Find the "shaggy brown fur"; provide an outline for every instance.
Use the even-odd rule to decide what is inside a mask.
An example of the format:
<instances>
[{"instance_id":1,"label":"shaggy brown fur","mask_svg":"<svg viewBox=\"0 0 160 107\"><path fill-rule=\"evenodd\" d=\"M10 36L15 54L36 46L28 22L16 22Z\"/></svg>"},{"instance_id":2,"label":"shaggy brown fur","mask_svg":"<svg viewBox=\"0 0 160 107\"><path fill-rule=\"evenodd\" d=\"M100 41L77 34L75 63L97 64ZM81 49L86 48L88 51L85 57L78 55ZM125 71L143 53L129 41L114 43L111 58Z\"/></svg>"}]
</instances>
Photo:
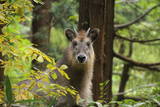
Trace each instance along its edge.
<instances>
[{"instance_id":1,"label":"shaggy brown fur","mask_svg":"<svg viewBox=\"0 0 160 107\"><path fill-rule=\"evenodd\" d=\"M94 51L92 45L92 44L98 35L99 34L99 30L97 29L93 29L89 31L85 32L87 31L82 30L78 32L75 32L69 29L68 28L65 32L65 33L67 37L70 41L71 42L69 46L66 50L63 58L59 61L58 62L58 66L64 64L68 66L68 68L66 71L66 72L69 76L72 79L68 80L64 79L66 78L60 77L59 76L57 83L61 85L66 86L70 85L76 88L76 91L77 89L79 93L81 98L85 100L82 105L84 107L86 107L88 98L89 99L92 99L92 79L93 75L94 57L95 59ZM63 97L59 99L57 106L58 107L71 107L75 105L76 104L74 100L71 96L68 95L66 98ZM82 63L76 58L80 56L78 55L81 55L85 57L84 59L86 59ZM75 43L72 42L77 42Z\"/></svg>"}]
</instances>

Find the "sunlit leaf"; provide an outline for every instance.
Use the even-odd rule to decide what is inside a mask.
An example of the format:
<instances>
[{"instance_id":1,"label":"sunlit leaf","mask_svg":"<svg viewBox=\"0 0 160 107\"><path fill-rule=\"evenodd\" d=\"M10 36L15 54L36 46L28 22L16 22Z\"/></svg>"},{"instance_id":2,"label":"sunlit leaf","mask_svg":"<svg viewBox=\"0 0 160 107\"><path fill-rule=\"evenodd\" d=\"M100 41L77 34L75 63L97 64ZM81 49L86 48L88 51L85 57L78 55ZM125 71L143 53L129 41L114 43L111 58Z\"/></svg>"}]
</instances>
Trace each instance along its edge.
<instances>
[{"instance_id":1,"label":"sunlit leaf","mask_svg":"<svg viewBox=\"0 0 160 107\"><path fill-rule=\"evenodd\" d=\"M68 67L65 65L61 65L60 69L63 70L67 69Z\"/></svg>"},{"instance_id":2,"label":"sunlit leaf","mask_svg":"<svg viewBox=\"0 0 160 107\"><path fill-rule=\"evenodd\" d=\"M55 81L57 78L57 74L56 73L52 73L51 76Z\"/></svg>"},{"instance_id":3,"label":"sunlit leaf","mask_svg":"<svg viewBox=\"0 0 160 107\"><path fill-rule=\"evenodd\" d=\"M51 64L48 64L47 67L48 69L53 70L57 68Z\"/></svg>"},{"instance_id":4,"label":"sunlit leaf","mask_svg":"<svg viewBox=\"0 0 160 107\"><path fill-rule=\"evenodd\" d=\"M37 61L41 63L45 61L44 60L42 56L39 56L37 59Z\"/></svg>"},{"instance_id":5,"label":"sunlit leaf","mask_svg":"<svg viewBox=\"0 0 160 107\"><path fill-rule=\"evenodd\" d=\"M43 0L32 0L37 3L44 4L42 1Z\"/></svg>"},{"instance_id":6,"label":"sunlit leaf","mask_svg":"<svg viewBox=\"0 0 160 107\"><path fill-rule=\"evenodd\" d=\"M8 76L6 76L5 79L5 92L7 101L10 105L13 101L12 90L12 89L10 80Z\"/></svg>"}]
</instances>

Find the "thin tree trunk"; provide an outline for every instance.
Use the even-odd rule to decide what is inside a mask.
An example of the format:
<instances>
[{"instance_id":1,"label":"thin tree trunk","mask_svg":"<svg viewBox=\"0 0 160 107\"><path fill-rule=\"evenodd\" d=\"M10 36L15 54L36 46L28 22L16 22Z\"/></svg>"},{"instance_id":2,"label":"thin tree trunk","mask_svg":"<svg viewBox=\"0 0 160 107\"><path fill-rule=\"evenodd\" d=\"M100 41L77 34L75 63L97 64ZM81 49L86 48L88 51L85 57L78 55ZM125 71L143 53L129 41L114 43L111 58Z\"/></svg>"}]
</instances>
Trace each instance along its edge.
<instances>
[{"instance_id":1,"label":"thin tree trunk","mask_svg":"<svg viewBox=\"0 0 160 107\"><path fill-rule=\"evenodd\" d=\"M4 69L2 64L0 64L0 89L3 89L3 85L4 77ZM3 59L2 56L1 52L0 55L0 59Z\"/></svg>"},{"instance_id":2,"label":"thin tree trunk","mask_svg":"<svg viewBox=\"0 0 160 107\"><path fill-rule=\"evenodd\" d=\"M4 85L3 86L4 79L4 72L3 63L2 65L0 61L0 89L2 89L3 91ZM0 25L0 34L2 34L2 29L4 26L5 25ZM0 59L3 60L3 57L1 52L0 55Z\"/></svg>"},{"instance_id":3,"label":"thin tree trunk","mask_svg":"<svg viewBox=\"0 0 160 107\"><path fill-rule=\"evenodd\" d=\"M129 80L129 71L132 66L133 65L128 64L124 64L124 65L123 69L120 83L119 87L119 91L117 92L122 93L126 90L125 89L126 85L128 80ZM133 44L131 41L130 43L129 47L130 46L129 50L128 57L131 57L132 53ZM118 95L117 100L118 101L123 100L124 99L124 95ZM123 54L122 52L121 54Z\"/></svg>"},{"instance_id":4,"label":"thin tree trunk","mask_svg":"<svg viewBox=\"0 0 160 107\"><path fill-rule=\"evenodd\" d=\"M3 90L4 86L3 84L4 80L4 72L3 63L2 65L0 61L0 89ZM4 24L0 24L0 34L2 34L2 29L5 25ZM2 53L0 53L0 54L0 59L4 60L3 59ZM3 4L4 2L5 1L0 1L0 4Z\"/></svg>"},{"instance_id":5,"label":"thin tree trunk","mask_svg":"<svg viewBox=\"0 0 160 107\"><path fill-rule=\"evenodd\" d=\"M104 12L105 16L104 15L105 23L105 40L104 38L105 43L104 46L105 44L104 53L105 54L104 57L104 81L108 81L107 85L106 85L104 90L105 92L104 91L104 96L106 99L105 98L106 102L107 102L111 101L112 97L112 71L113 55L113 48L114 32L114 0L105 0L105 14Z\"/></svg>"}]
</instances>

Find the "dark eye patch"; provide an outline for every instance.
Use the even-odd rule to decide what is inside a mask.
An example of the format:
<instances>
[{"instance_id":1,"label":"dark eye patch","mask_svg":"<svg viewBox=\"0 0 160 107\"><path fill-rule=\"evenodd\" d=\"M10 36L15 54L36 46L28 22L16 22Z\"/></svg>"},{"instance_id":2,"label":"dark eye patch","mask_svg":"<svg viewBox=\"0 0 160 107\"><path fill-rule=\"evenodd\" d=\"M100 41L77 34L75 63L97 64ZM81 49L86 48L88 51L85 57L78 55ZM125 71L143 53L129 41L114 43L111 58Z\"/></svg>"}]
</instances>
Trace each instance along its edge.
<instances>
[{"instance_id":1,"label":"dark eye patch","mask_svg":"<svg viewBox=\"0 0 160 107\"><path fill-rule=\"evenodd\" d=\"M73 47L77 46L78 42L77 44L77 41L73 41L72 43Z\"/></svg>"}]
</instances>

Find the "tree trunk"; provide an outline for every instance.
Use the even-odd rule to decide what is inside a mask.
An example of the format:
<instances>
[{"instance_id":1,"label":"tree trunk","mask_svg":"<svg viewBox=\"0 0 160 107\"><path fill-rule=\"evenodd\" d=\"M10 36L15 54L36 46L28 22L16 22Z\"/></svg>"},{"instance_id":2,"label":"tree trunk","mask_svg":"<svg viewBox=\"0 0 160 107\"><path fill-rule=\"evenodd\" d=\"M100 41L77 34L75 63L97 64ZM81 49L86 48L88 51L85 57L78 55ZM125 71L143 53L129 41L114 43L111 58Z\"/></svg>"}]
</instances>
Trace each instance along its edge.
<instances>
[{"instance_id":1,"label":"tree trunk","mask_svg":"<svg viewBox=\"0 0 160 107\"><path fill-rule=\"evenodd\" d=\"M119 87L119 91L117 92L122 93L126 90L125 89L126 85L128 80L129 80L129 71L132 66L133 65L128 64L124 64L124 65L123 69L120 83ZM129 50L128 57L131 57L133 48L133 44L134 43L130 42L130 46ZM124 95L118 95L117 100L118 101L120 101L124 99ZM123 54L122 52L121 54Z\"/></svg>"},{"instance_id":2,"label":"tree trunk","mask_svg":"<svg viewBox=\"0 0 160 107\"><path fill-rule=\"evenodd\" d=\"M94 44L95 55L96 55L94 70L93 85L93 96L94 100L98 100L100 97L100 90L99 83L103 82L105 80L109 80L109 84L107 86L107 93L106 97L109 99L111 99L112 94L111 93L111 83L112 69L112 60L113 56L112 52L113 42L113 27L114 9L114 1L112 0L89 0L80 0L79 15L79 29L86 29L89 27L93 28L96 27L100 29L100 34L97 40ZM106 55L105 59L107 63L104 63L104 54L106 54ZM103 31L106 31L106 35L105 40L104 39L104 36L105 32ZM105 50L104 48L104 40L105 42L106 42L105 46ZM103 72L105 69L105 73Z\"/></svg>"},{"instance_id":3,"label":"tree trunk","mask_svg":"<svg viewBox=\"0 0 160 107\"><path fill-rule=\"evenodd\" d=\"M4 72L3 63L2 65L0 61L0 90L3 90L4 86L3 84L4 80ZM5 25L4 24L0 24L0 34L2 34L2 29ZM0 55L0 59L3 60L3 57L1 52ZM3 4L4 2L5 1L0 1L0 4Z\"/></svg>"},{"instance_id":4,"label":"tree trunk","mask_svg":"<svg viewBox=\"0 0 160 107\"><path fill-rule=\"evenodd\" d=\"M0 61L0 89L3 90L4 86L3 84L4 80L4 72L3 63L2 65ZM0 34L2 34L2 28L6 25L2 25L1 23L0 28ZM0 55L0 59L3 60L3 57L1 52Z\"/></svg>"},{"instance_id":5,"label":"tree trunk","mask_svg":"<svg viewBox=\"0 0 160 107\"><path fill-rule=\"evenodd\" d=\"M100 99L101 93L100 86L99 84L103 82L103 67L104 59L103 61L104 49L104 0L90 0L89 10L90 22L90 26L92 27L96 27L100 29L100 34L95 43L94 44L94 49L96 58L95 59L94 71L93 82L93 96L94 100L96 100ZM98 17L97 15L98 12Z\"/></svg>"},{"instance_id":6,"label":"tree trunk","mask_svg":"<svg viewBox=\"0 0 160 107\"><path fill-rule=\"evenodd\" d=\"M34 45L34 47L38 48L38 49L47 54L49 45L50 34L51 24L52 19L50 11L52 1L50 0L43 0L44 4L38 4L34 2L33 3L34 7L35 6L33 11L32 28L32 35L31 40ZM45 70L46 63L37 63L34 59L33 63L33 67L34 66L39 69L44 70Z\"/></svg>"},{"instance_id":7,"label":"tree trunk","mask_svg":"<svg viewBox=\"0 0 160 107\"><path fill-rule=\"evenodd\" d=\"M112 67L113 51L112 53L113 45L113 36L114 30L113 26L114 10L114 1L112 0L80 0L79 19L79 28L84 27L85 30L89 25L91 28L96 27L100 29L100 31L101 31L97 41L95 42L94 47L96 57L94 69L93 88L93 96L94 100L98 100L100 97L100 90L99 83L100 83L107 80L108 81L109 79L109 82L106 87L106 93L105 97L107 97L107 101L109 99L111 99L112 94L111 90L112 80ZM106 33L105 40L104 37L104 33ZM85 24L87 25L85 26L81 26ZM104 46L104 40L106 44ZM105 53L105 57L104 59L104 55ZM104 64L104 60L105 58L105 62ZM103 31L106 30L106 32ZM105 72L102 71L106 70L105 71ZM104 48L105 46L105 50Z\"/></svg>"},{"instance_id":8,"label":"tree trunk","mask_svg":"<svg viewBox=\"0 0 160 107\"><path fill-rule=\"evenodd\" d=\"M53 1L49 0L43 0L44 4L42 5L43 4L39 4L33 3L35 7L33 11L32 29L32 43L34 43L35 47L39 49L44 52L47 52L48 51L48 47L50 35L51 23L51 19L52 19L50 11L51 3Z\"/></svg>"},{"instance_id":9,"label":"tree trunk","mask_svg":"<svg viewBox=\"0 0 160 107\"><path fill-rule=\"evenodd\" d=\"M113 55L113 48L114 32L114 0L105 0L105 14L104 12L105 16L104 15L105 23L105 40L104 38L105 43L104 46L105 44L104 52L105 56L104 54L104 79L105 83L106 81L108 82L106 86L105 87L104 92L105 90L104 95L106 102L109 102L111 100L112 96L112 71Z\"/></svg>"},{"instance_id":10,"label":"tree trunk","mask_svg":"<svg viewBox=\"0 0 160 107\"><path fill-rule=\"evenodd\" d=\"M94 44L94 49L96 58L95 61L94 69L93 84L93 96L94 100L98 100L100 96L100 91L99 82L100 84L103 80L103 62L104 44L104 12L104 0L80 0L79 15L79 29L87 29L88 27L95 28L95 27L100 29L100 34L98 38ZM97 14L98 12L98 16L97 18Z\"/></svg>"},{"instance_id":11,"label":"tree trunk","mask_svg":"<svg viewBox=\"0 0 160 107\"><path fill-rule=\"evenodd\" d=\"M3 89L3 85L4 77L4 69L2 64L0 64L0 89ZM2 59L2 54L0 52L0 59Z\"/></svg>"},{"instance_id":12,"label":"tree trunk","mask_svg":"<svg viewBox=\"0 0 160 107\"><path fill-rule=\"evenodd\" d=\"M90 27L89 14L89 0L80 0L79 3L79 22L78 26L79 30L82 29L86 30Z\"/></svg>"}]
</instances>

